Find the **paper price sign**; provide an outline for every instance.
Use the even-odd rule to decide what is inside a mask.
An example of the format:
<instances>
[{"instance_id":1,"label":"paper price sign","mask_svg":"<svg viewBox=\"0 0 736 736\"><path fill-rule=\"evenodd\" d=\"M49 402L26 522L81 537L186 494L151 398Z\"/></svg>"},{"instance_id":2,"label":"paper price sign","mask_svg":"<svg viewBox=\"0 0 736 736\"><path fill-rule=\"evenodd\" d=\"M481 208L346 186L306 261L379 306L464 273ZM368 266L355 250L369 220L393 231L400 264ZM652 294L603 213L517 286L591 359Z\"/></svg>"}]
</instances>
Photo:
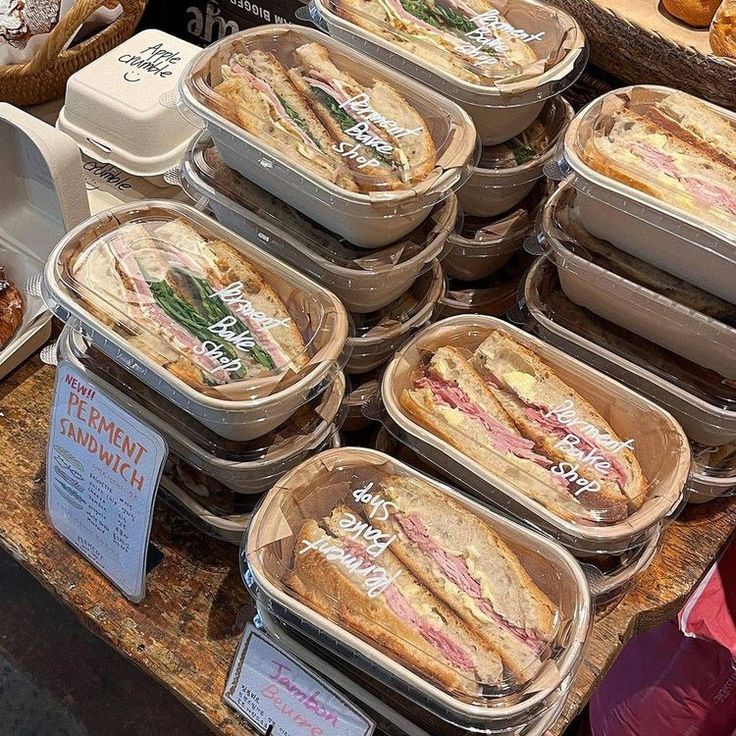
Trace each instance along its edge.
<instances>
[{"instance_id":1,"label":"paper price sign","mask_svg":"<svg viewBox=\"0 0 736 736\"><path fill-rule=\"evenodd\" d=\"M284 651L250 624L245 631L227 681L224 700L254 726L270 736L369 736L374 732L375 724L328 684Z\"/></svg>"},{"instance_id":2,"label":"paper price sign","mask_svg":"<svg viewBox=\"0 0 736 736\"><path fill-rule=\"evenodd\" d=\"M58 365L47 456L46 499L47 516L54 528L132 601L138 602L144 598L146 562L155 497L168 450L163 437L114 401L70 364L63 362Z\"/></svg>"}]
</instances>

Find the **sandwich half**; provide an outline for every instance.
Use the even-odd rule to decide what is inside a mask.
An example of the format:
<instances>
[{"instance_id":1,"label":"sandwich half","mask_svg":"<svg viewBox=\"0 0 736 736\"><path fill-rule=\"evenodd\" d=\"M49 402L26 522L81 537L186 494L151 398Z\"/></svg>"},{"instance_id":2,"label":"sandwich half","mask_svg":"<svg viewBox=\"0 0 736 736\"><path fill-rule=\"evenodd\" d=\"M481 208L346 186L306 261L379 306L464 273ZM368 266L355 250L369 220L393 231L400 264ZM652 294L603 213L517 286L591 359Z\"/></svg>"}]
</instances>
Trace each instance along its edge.
<instances>
[{"instance_id":1,"label":"sandwich half","mask_svg":"<svg viewBox=\"0 0 736 736\"><path fill-rule=\"evenodd\" d=\"M272 53L256 50L235 55L221 69L223 80L214 88L215 92L230 103L237 123L248 132L272 146L290 154L296 162L345 189L355 192L357 188L343 161L336 156L332 149L334 141L289 78L286 70Z\"/></svg>"},{"instance_id":2,"label":"sandwich half","mask_svg":"<svg viewBox=\"0 0 736 736\"><path fill-rule=\"evenodd\" d=\"M623 99L604 119L587 142L581 157L598 172L730 231L736 230L736 127L704 106L673 94L656 104L635 111Z\"/></svg>"},{"instance_id":3,"label":"sandwich half","mask_svg":"<svg viewBox=\"0 0 736 736\"><path fill-rule=\"evenodd\" d=\"M492 686L500 683L503 675L503 664L497 652L487 647L476 631L467 626L455 613L418 582L393 554L389 548L374 557L369 552L364 536L351 530L358 524L369 523L347 507L337 507L321 525L314 519L306 520L296 539L293 568L285 582L301 599L325 617L342 625L352 633L393 656L400 662L454 693L470 696L481 696L485 685ZM377 594L368 595L369 588Z\"/></svg>"},{"instance_id":4,"label":"sandwich half","mask_svg":"<svg viewBox=\"0 0 736 736\"><path fill-rule=\"evenodd\" d=\"M646 486L641 469L629 442L622 441L602 416L581 396L558 377L537 355L504 332L494 331L477 349L474 359L490 390L509 415L519 430L556 463L577 468L575 472L596 485L585 494L586 500L597 505L606 515L605 520L614 520L643 504Z\"/></svg>"},{"instance_id":5,"label":"sandwich half","mask_svg":"<svg viewBox=\"0 0 736 736\"><path fill-rule=\"evenodd\" d=\"M496 7L485 0L335 0L334 5L337 13L352 22L387 39L404 51L427 61L453 76L470 83L481 84L484 77L492 77L520 71L534 63L538 58L530 44L517 36L524 30L514 28L500 13Z\"/></svg>"},{"instance_id":6,"label":"sandwich half","mask_svg":"<svg viewBox=\"0 0 736 736\"><path fill-rule=\"evenodd\" d=\"M512 550L487 523L455 501L425 482L396 475L381 480L381 495L391 503L385 506L387 513L377 513L367 505L365 511L373 525L396 537L390 548L417 579L458 614L492 649L499 652L506 668L516 682L525 683L541 668L541 657L554 635L556 607L535 583Z\"/></svg>"},{"instance_id":7,"label":"sandwich half","mask_svg":"<svg viewBox=\"0 0 736 736\"><path fill-rule=\"evenodd\" d=\"M385 82L377 80L372 87L364 87L348 74L336 67L330 58L328 50L318 43L309 43L298 48L295 52L301 66L288 70L291 80L309 102L322 123L338 143L332 148L354 169L357 185L367 189L400 189L427 176L433 170L436 160L436 149L426 121L419 114L395 89Z\"/></svg>"},{"instance_id":8,"label":"sandwich half","mask_svg":"<svg viewBox=\"0 0 736 736\"><path fill-rule=\"evenodd\" d=\"M183 219L174 219L162 225L147 227L140 223L127 223L80 253L70 266L81 295L102 322L125 332L128 341L188 384L205 393L211 393L210 387L265 375L288 366L297 371L308 362L305 344L284 303L253 265L231 246L221 241L209 241Z\"/></svg>"},{"instance_id":9,"label":"sandwich half","mask_svg":"<svg viewBox=\"0 0 736 736\"><path fill-rule=\"evenodd\" d=\"M537 448L534 441L524 436L471 363L457 348L441 347L427 360L422 363L412 377L413 387L402 392L400 402L405 411L421 425L525 494L563 518L571 521L596 522L601 518L600 499L597 494L578 493L561 475L552 472L554 462ZM620 498L612 509L617 516L625 514L625 505ZM606 516L611 515L611 509L605 508Z\"/></svg>"}]
</instances>

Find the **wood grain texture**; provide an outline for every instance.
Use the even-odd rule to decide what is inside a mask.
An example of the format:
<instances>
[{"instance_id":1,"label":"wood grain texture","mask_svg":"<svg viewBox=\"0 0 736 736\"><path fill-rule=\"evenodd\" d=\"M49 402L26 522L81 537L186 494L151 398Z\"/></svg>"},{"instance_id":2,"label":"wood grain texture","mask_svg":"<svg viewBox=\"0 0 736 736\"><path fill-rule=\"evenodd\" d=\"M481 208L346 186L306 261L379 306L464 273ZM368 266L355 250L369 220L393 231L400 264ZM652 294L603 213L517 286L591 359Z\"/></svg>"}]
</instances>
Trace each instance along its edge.
<instances>
[{"instance_id":1,"label":"wood grain texture","mask_svg":"<svg viewBox=\"0 0 736 736\"><path fill-rule=\"evenodd\" d=\"M183 703L197 713L215 732L229 736L252 734L221 701L224 684L242 626L254 612L240 580L236 548L199 535L161 503L156 508L152 539L165 558L147 577L147 598L136 607L125 599L48 527L44 513L43 470L54 370L34 360L8 378L0 388L0 477L3 483L0 543L53 593L74 610L82 621L103 639L175 693ZM598 612L584 664L575 682L563 717L550 733L557 736L589 699L590 694L625 643L637 633L671 618L727 543L736 525L736 499L724 499L691 508L667 530L659 554L637 585L612 609Z\"/></svg>"}]
</instances>

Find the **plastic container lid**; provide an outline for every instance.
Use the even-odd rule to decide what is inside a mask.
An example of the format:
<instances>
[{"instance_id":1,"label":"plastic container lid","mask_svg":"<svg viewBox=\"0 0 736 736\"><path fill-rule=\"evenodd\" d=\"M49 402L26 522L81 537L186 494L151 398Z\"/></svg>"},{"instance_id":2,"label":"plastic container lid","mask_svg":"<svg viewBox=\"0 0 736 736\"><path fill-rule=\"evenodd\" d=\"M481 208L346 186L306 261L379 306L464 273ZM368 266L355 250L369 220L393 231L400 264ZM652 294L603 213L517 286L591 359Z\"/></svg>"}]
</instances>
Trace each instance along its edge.
<instances>
[{"instance_id":1,"label":"plastic container lid","mask_svg":"<svg viewBox=\"0 0 736 736\"><path fill-rule=\"evenodd\" d=\"M564 138L560 178L572 171L574 187L592 199L696 248L681 248L672 259L666 247L651 249L648 243L632 243L626 250L640 253L647 260L704 287L710 285L696 258L699 250L701 262L707 257L708 268L717 268L719 263L730 271L736 264L734 253L736 242L736 199L734 195L734 152L736 145L736 114L679 91L660 86L640 85L611 92L595 100L575 116ZM726 282L722 281L710 288L724 298L728 298ZM618 240L611 238L621 248L627 233L623 232Z\"/></svg>"},{"instance_id":2,"label":"plastic container lid","mask_svg":"<svg viewBox=\"0 0 736 736\"><path fill-rule=\"evenodd\" d=\"M323 643L334 642L330 649L451 723L469 728L521 718L558 691L568 674L579 665L590 622L590 599L582 572L572 557L558 546L494 514L446 486L379 452L351 448L320 453L281 479L254 514L245 542L247 565L272 614L300 620L300 631ZM506 576L502 592L494 587L500 573Z\"/></svg>"},{"instance_id":3,"label":"plastic container lid","mask_svg":"<svg viewBox=\"0 0 736 736\"><path fill-rule=\"evenodd\" d=\"M720 445L736 440L736 383L702 367L600 317L570 301L560 287L559 278L554 265L542 259L536 262L527 277L524 287L525 304L534 322L534 328L541 336L649 397L672 413L682 425L690 438Z\"/></svg>"},{"instance_id":4,"label":"plastic container lid","mask_svg":"<svg viewBox=\"0 0 736 736\"><path fill-rule=\"evenodd\" d=\"M541 341L497 319L478 315L445 319L419 332L397 355L384 372L382 391L387 429L467 488L580 553L618 554L646 543L681 506L690 464L689 446L681 428L668 413L629 389Z\"/></svg>"},{"instance_id":5,"label":"plastic container lid","mask_svg":"<svg viewBox=\"0 0 736 736\"><path fill-rule=\"evenodd\" d=\"M190 140L199 130L178 113L176 105L167 102L166 96L174 93L180 76L199 49L194 45L159 30L147 29L137 34L73 74L67 82L65 104L59 115L57 127L75 140L84 153L99 161L115 165L127 172L139 176L161 175L177 164Z\"/></svg>"},{"instance_id":6,"label":"plastic container lid","mask_svg":"<svg viewBox=\"0 0 736 736\"><path fill-rule=\"evenodd\" d=\"M730 379L736 379L736 352L732 347L736 342L736 306L635 257L590 234L581 223L577 207L579 194L568 182L558 188L546 204L538 237L548 255L557 265L563 290L572 300L609 320Z\"/></svg>"},{"instance_id":7,"label":"plastic container lid","mask_svg":"<svg viewBox=\"0 0 736 736\"><path fill-rule=\"evenodd\" d=\"M150 389L144 384L87 343L82 336L65 327L58 341L59 358L72 362L79 369L91 373L114 396L165 437L170 450L173 466L181 469L180 477L187 477L186 485L217 489L225 486L230 493L252 494L263 493L271 487L276 479L311 453L323 448L340 428L347 413L347 407L343 400L346 393L346 378L340 373L325 392L300 408L286 422L262 437L246 442L226 440L192 419L187 413Z\"/></svg>"},{"instance_id":8,"label":"plastic container lid","mask_svg":"<svg viewBox=\"0 0 736 736\"><path fill-rule=\"evenodd\" d=\"M500 144L483 146L477 168L473 172L473 177L481 177L482 184L487 187L502 186L507 182L517 185L538 179L544 175L543 166L553 155L574 113L573 108L563 97L559 96L547 100L538 118L523 131L509 140Z\"/></svg>"},{"instance_id":9,"label":"plastic container lid","mask_svg":"<svg viewBox=\"0 0 736 736\"><path fill-rule=\"evenodd\" d=\"M342 306L331 293L186 205L151 201L112 209L74 229L57 246L44 271L45 298L53 312L63 320L72 319L101 350L220 434L223 424L235 424L236 439L252 439L274 428L306 401L310 391L334 377L342 367L349 320Z\"/></svg>"},{"instance_id":10,"label":"plastic container lid","mask_svg":"<svg viewBox=\"0 0 736 736\"><path fill-rule=\"evenodd\" d=\"M476 133L470 120L460 108L431 91L311 29L285 24L255 28L223 39L199 53L179 84L184 104L209 123L227 130L248 146L255 146L287 165L295 183L309 181L322 201L334 207L352 207L356 202L367 205L365 216L375 215L369 204L395 201L410 209L414 200L418 209L426 205L426 195L433 192L441 199L466 179L467 165L476 151Z\"/></svg>"},{"instance_id":11,"label":"plastic container lid","mask_svg":"<svg viewBox=\"0 0 736 736\"><path fill-rule=\"evenodd\" d=\"M534 0L506 0L498 6L487 3L438 3L368 0L360 4L352 0L313 0L311 5L318 19L324 19L330 29L337 19L384 48L416 65L409 72L439 92L464 103L489 107L507 107L545 99L564 91L579 75L587 59L584 34L577 22L568 14Z\"/></svg>"},{"instance_id":12,"label":"plastic container lid","mask_svg":"<svg viewBox=\"0 0 736 736\"><path fill-rule=\"evenodd\" d=\"M333 234L283 201L265 191L225 165L208 135L204 133L193 143L180 167L180 183L191 198L210 207L219 215L223 208L238 218L242 235L250 234L254 242L291 264L337 294L351 311L373 311L385 306L447 252L447 236L463 222L453 193L436 206L426 219L412 232L387 248L370 250L357 247L343 238Z\"/></svg>"}]
</instances>

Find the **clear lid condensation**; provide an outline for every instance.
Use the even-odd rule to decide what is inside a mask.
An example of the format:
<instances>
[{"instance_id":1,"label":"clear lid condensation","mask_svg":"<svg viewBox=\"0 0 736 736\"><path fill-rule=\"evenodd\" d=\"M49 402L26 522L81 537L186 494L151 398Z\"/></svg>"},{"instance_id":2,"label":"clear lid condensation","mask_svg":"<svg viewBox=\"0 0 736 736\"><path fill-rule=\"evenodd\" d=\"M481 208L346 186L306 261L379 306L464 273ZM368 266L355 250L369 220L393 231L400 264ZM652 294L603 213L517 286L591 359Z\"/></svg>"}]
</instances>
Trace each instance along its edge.
<instances>
[{"instance_id":1,"label":"clear lid condensation","mask_svg":"<svg viewBox=\"0 0 736 736\"><path fill-rule=\"evenodd\" d=\"M472 123L457 106L312 29L284 25L263 27L227 37L200 53L183 79L185 103L195 105L195 112L229 122L235 134L251 142L255 141L275 156L322 182L332 184L338 196L363 196L369 201L390 193L392 199L428 191L443 180L444 171L464 169L475 152L476 138Z\"/></svg>"},{"instance_id":2,"label":"clear lid condensation","mask_svg":"<svg viewBox=\"0 0 736 736\"><path fill-rule=\"evenodd\" d=\"M194 401L225 410L270 397L339 369L349 324L343 306L330 293L190 208L179 204L152 201L115 208L75 229L59 244L46 269L44 288L52 310L65 320L73 315L86 329L125 353L126 367L144 364L143 379L150 370L175 388L183 403Z\"/></svg>"},{"instance_id":3,"label":"clear lid condensation","mask_svg":"<svg viewBox=\"0 0 736 736\"><path fill-rule=\"evenodd\" d=\"M497 319L479 316L460 316L440 321L417 334L400 352L384 372L382 391L388 428L461 483L564 542L573 549L619 552L641 543L679 506L690 465L689 445L681 429L672 417L648 400L549 345Z\"/></svg>"},{"instance_id":4,"label":"clear lid condensation","mask_svg":"<svg viewBox=\"0 0 736 736\"><path fill-rule=\"evenodd\" d=\"M637 86L610 93L596 100L580 113L569 129L565 139L565 152L576 170L580 161L601 176L618 183L624 191L634 193L636 201L644 201L686 223L695 225L714 234L732 246L736 244L736 114L682 92L662 87ZM733 262L733 253L728 254L720 245L719 252Z\"/></svg>"},{"instance_id":5,"label":"clear lid condensation","mask_svg":"<svg viewBox=\"0 0 736 736\"><path fill-rule=\"evenodd\" d=\"M198 422L186 411L159 394L84 339L82 335L65 327L58 344L61 359L72 360L76 365L98 377L138 407L143 407L149 422L165 435L173 454L186 460L192 471L200 474L205 471L210 475L233 482L242 475L248 480L260 481L264 477L272 477L282 471L287 463L291 468L323 441L339 430L345 418L346 407L343 401L347 388L346 378L341 372L336 375L329 388L301 407L285 423L263 436L251 441L238 441L225 438Z\"/></svg>"},{"instance_id":6,"label":"clear lid condensation","mask_svg":"<svg viewBox=\"0 0 736 736\"><path fill-rule=\"evenodd\" d=\"M329 288L334 285L352 289L382 289L378 282L391 276L400 267L408 268L417 262L417 275L431 266L433 260L442 258L447 250L447 235L463 221L455 197L451 196L442 201L416 229L389 247L380 249L365 249L352 244L344 238L330 232L280 199L262 189L225 165L210 138L205 133L193 143L181 168L181 185L193 200L211 204L213 200L235 205L262 220L267 231L257 235L270 249L279 248L278 255L295 267L313 276ZM278 242L277 235L283 232L289 239L288 243Z\"/></svg>"},{"instance_id":7,"label":"clear lid condensation","mask_svg":"<svg viewBox=\"0 0 736 736\"><path fill-rule=\"evenodd\" d=\"M571 301L562 290L555 264L541 260L536 264L526 280L524 295L526 306L538 322L551 322L587 343L592 344L629 362L673 386L680 397L670 397L664 404L670 410L676 410L678 414L695 412L699 401L711 406L711 423L713 427L731 425L736 429L736 382L728 379L619 326L612 323ZM657 403L663 403L662 395L658 395ZM732 416L731 422L727 421L727 414Z\"/></svg>"},{"instance_id":8,"label":"clear lid condensation","mask_svg":"<svg viewBox=\"0 0 736 736\"><path fill-rule=\"evenodd\" d=\"M466 725L493 714L492 708L517 707L557 687L578 656L588 627L589 601L581 570L563 551L535 535L501 519L446 486L377 451L350 448L318 454L280 480L257 511L245 540L247 564L258 586L272 602L307 619L389 674L399 673L407 691L433 709L465 718Z\"/></svg>"},{"instance_id":9,"label":"clear lid condensation","mask_svg":"<svg viewBox=\"0 0 736 736\"><path fill-rule=\"evenodd\" d=\"M538 100L563 91L567 85L554 85L565 77L585 43L582 29L570 15L532 0L504 0L494 3L478 0L463 2L411 0L319 0L314 4L318 10L325 9L381 39L383 43L454 83L454 87L442 85L442 91L464 101L493 106L492 95L534 91ZM468 99L468 92L473 92L473 99Z\"/></svg>"},{"instance_id":10,"label":"clear lid condensation","mask_svg":"<svg viewBox=\"0 0 736 736\"><path fill-rule=\"evenodd\" d=\"M590 234L581 223L577 207L579 192L566 182L550 197L543 211L538 239L544 243L546 253L552 258L560 271L563 289L577 301L605 317L706 369L706 373L718 372L726 383L733 383L736 376L736 357L732 348L736 341L736 306L690 283L668 273ZM628 306L622 307L618 298L623 296Z\"/></svg>"}]
</instances>

